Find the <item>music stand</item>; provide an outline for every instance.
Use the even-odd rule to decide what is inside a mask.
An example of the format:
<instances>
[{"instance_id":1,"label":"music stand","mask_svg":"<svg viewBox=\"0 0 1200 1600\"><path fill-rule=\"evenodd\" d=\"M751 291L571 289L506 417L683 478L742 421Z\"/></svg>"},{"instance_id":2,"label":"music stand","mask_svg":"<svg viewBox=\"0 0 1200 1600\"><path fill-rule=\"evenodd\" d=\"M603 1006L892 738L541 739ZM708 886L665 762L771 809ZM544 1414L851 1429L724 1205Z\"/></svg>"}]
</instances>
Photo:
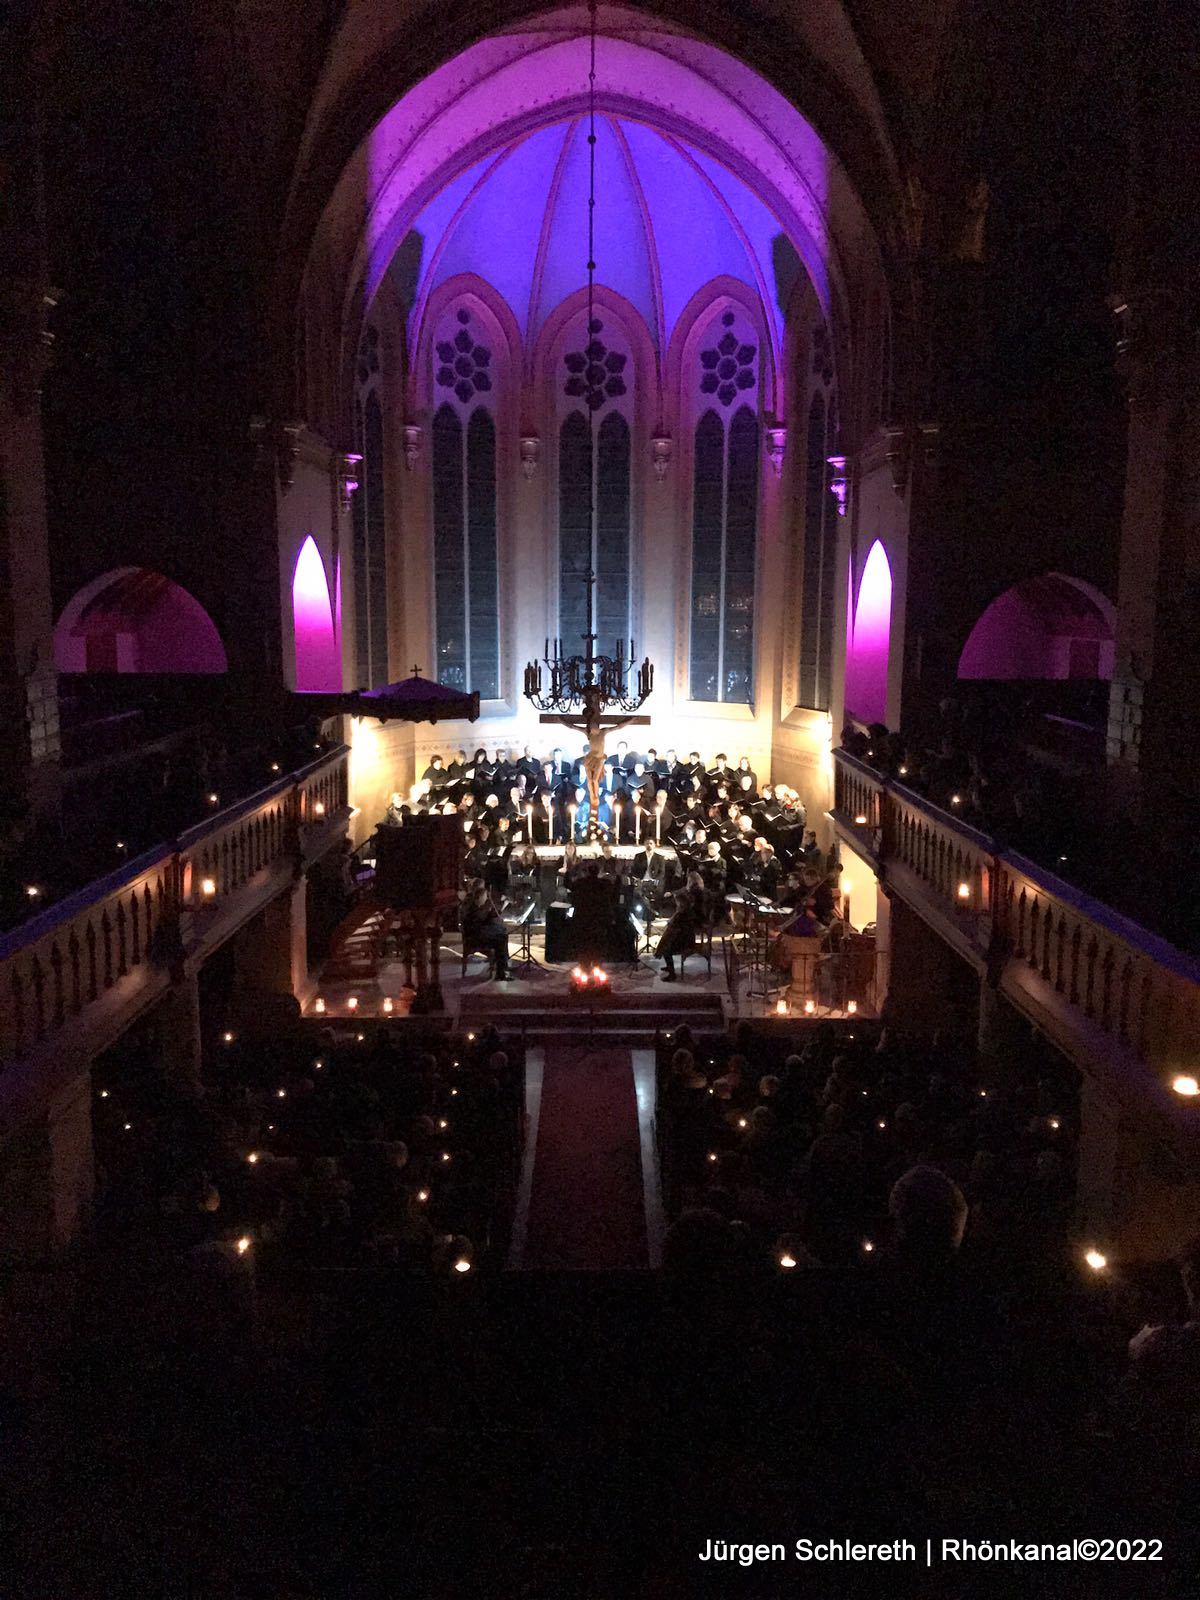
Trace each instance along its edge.
<instances>
[{"instance_id":1,"label":"music stand","mask_svg":"<svg viewBox=\"0 0 1200 1600\"><path fill-rule=\"evenodd\" d=\"M532 955L531 943L533 920L538 901L533 897L515 922L520 931L521 941L518 953L512 964L513 969L526 973L534 969L543 967L543 963Z\"/></svg>"}]
</instances>

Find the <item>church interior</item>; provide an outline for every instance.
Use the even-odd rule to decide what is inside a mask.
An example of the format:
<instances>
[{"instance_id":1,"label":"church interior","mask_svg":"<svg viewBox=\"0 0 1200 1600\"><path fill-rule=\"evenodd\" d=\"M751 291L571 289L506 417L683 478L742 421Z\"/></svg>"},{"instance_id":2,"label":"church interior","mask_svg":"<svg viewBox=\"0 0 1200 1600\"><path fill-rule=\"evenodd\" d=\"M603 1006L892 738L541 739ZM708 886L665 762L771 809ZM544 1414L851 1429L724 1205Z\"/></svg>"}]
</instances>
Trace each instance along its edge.
<instances>
[{"instance_id":1,"label":"church interior","mask_svg":"<svg viewBox=\"0 0 1200 1600\"><path fill-rule=\"evenodd\" d=\"M287 0L11 0L0 9L8 81L0 105L0 1377L14 1592L61 1595L597 1597L850 1592L858 1565L930 1555L929 1592L962 1593L941 1540L1038 1540L1046 1592L1080 1593L1080 1536L1107 1534L1143 1594L1176 1594L1193 1558L1200 1280L1200 705L1191 674L1200 642L1198 18L1184 0L914 0L901 10L877 0Z\"/></svg>"}]
</instances>

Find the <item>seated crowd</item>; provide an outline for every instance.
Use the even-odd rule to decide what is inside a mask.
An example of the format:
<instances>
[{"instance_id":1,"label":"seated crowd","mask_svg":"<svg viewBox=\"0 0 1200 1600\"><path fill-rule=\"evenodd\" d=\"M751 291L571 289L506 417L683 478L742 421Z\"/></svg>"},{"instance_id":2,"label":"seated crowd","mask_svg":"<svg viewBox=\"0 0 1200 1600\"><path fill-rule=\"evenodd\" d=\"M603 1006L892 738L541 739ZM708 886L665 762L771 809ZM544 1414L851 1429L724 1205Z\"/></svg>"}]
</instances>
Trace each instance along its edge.
<instances>
[{"instance_id":1,"label":"seated crowd","mask_svg":"<svg viewBox=\"0 0 1200 1600\"><path fill-rule=\"evenodd\" d=\"M227 1030L206 1062L203 1084L190 1093L172 1093L159 1073L139 1074L124 1062L100 1076L97 1128L100 1230L119 1236L148 1229L187 1260L214 1250L252 1249L257 1263L283 1267L395 1267L423 1273L503 1264L519 1165L523 1090L522 1052L490 1028L468 1035L348 1034L325 1028L318 1038L243 1039Z\"/></svg>"},{"instance_id":2,"label":"seated crowd","mask_svg":"<svg viewBox=\"0 0 1200 1600\"><path fill-rule=\"evenodd\" d=\"M558 747L545 759L511 749L457 751L449 762L436 753L407 798L396 792L381 826L399 826L427 814L460 817L467 842L464 864L464 928L473 946L493 956L498 978L508 973L504 921L543 912L553 894L588 899L595 879L632 892L625 898L669 919L658 949L668 981L676 976L674 960L692 948L699 933L728 921L730 900L794 909L806 932L828 932L840 907L840 864L836 848L823 853L797 792L785 784L761 784L746 755L733 764L722 751L706 766L698 752L631 752L623 741L606 760L596 830L601 841L598 859L582 858L578 847L593 836L582 756L572 762ZM562 850L548 885L541 872L547 853Z\"/></svg>"},{"instance_id":3,"label":"seated crowd","mask_svg":"<svg viewBox=\"0 0 1200 1600\"><path fill-rule=\"evenodd\" d=\"M798 1264L850 1265L884 1250L895 1223L896 1184L914 1169L938 1169L954 1210L971 1208L971 1252L1001 1255L1010 1262L1035 1260L1064 1229L1073 1190L1077 1096L1064 1072L1056 1077L1046 1068L1002 1090L980 1084L970 1049L947 1042L934 1047L911 1045L886 1026L821 1023L800 1053L789 1053L745 1024L734 1041L725 1038L702 1045L683 1028L661 1042L658 1061L662 1160L667 1207L678 1213L701 1208L734 1225L746 1253Z\"/></svg>"}]
</instances>

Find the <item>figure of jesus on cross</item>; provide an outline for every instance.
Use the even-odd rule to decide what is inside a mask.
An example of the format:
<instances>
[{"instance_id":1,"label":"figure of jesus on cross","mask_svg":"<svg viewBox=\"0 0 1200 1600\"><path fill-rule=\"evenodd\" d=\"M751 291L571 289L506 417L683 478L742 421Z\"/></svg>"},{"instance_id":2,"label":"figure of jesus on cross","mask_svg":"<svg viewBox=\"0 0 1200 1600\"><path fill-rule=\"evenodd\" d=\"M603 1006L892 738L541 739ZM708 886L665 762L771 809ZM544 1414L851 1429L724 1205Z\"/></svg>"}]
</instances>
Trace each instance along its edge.
<instances>
[{"instance_id":1,"label":"figure of jesus on cross","mask_svg":"<svg viewBox=\"0 0 1200 1600\"><path fill-rule=\"evenodd\" d=\"M651 718L643 715L607 716L603 714L604 697L599 684L583 685L581 715L577 717L563 715L543 714L539 719L542 724L558 724L587 735L588 751L584 758L584 766L587 783L589 811L588 837L592 842L599 838L599 803L605 763L605 741L607 733L632 725L649 725Z\"/></svg>"}]
</instances>

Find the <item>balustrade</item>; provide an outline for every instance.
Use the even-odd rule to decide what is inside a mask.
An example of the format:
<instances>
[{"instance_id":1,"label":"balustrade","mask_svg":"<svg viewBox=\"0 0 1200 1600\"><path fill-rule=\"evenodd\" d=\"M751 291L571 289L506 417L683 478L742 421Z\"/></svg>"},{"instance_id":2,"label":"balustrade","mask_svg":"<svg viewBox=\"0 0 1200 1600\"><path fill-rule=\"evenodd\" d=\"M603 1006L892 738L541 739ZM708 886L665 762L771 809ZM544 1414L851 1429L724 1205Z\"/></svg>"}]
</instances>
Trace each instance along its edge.
<instances>
[{"instance_id":1,"label":"balustrade","mask_svg":"<svg viewBox=\"0 0 1200 1600\"><path fill-rule=\"evenodd\" d=\"M1126 1056L1132 1055L1166 1084L1177 1074L1200 1075L1200 965L1147 931L902 787L872 771L845 751L835 752L835 817L842 831L885 871L902 866L902 891L936 907L999 974L1001 986L1018 1007L1045 1009L1024 976L1033 973L1065 1007L1074 1008L1081 1056L1101 1036Z\"/></svg>"},{"instance_id":2,"label":"balustrade","mask_svg":"<svg viewBox=\"0 0 1200 1600\"><path fill-rule=\"evenodd\" d=\"M0 1068L26 1055L109 996L128 992L131 1001L139 984L169 982L167 955L182 910L217 903L226 906L262 874L301 850L295 821L307 812L315 820L333 820L346 809L348 753L343 746L249 799L209 818L173 843L152 851L62 902L0 939Z\"/></svg>"}]
</instances>

